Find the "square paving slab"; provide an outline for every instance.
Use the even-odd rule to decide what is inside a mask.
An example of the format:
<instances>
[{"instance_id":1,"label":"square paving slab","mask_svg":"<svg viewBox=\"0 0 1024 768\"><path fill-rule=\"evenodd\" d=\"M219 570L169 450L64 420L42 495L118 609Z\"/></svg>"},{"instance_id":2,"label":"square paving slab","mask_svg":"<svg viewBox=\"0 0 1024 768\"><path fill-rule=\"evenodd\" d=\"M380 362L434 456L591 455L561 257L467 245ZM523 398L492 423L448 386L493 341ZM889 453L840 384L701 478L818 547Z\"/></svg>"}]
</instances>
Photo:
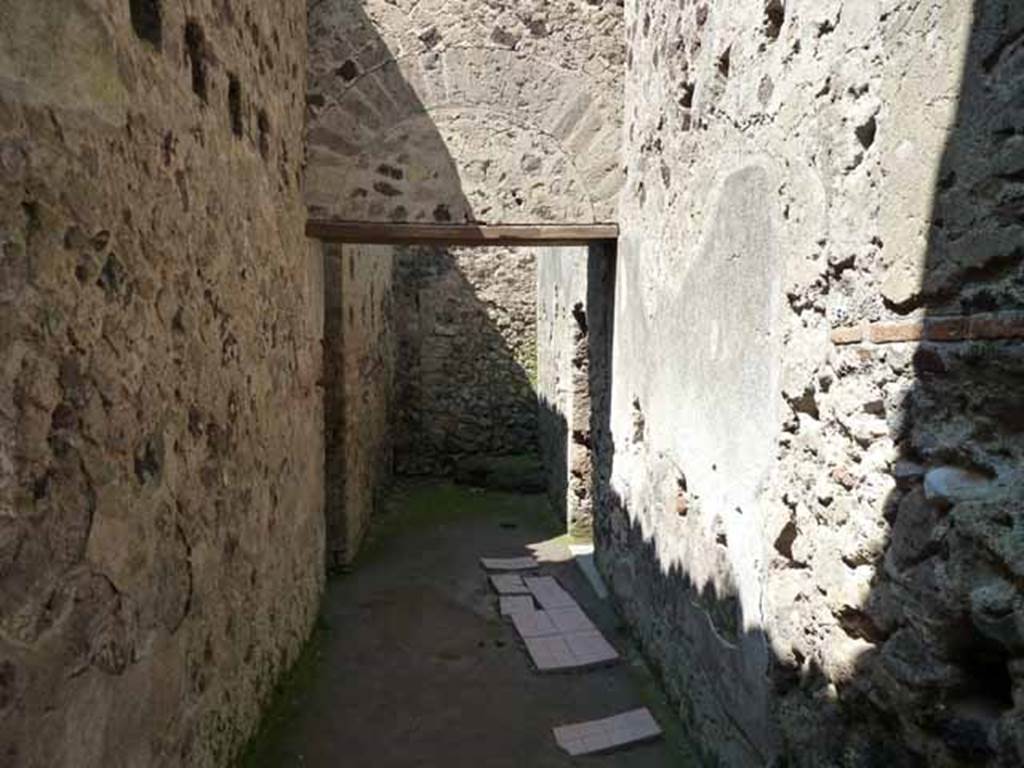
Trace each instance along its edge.
<instances>
[{"instance_id":1,"label":"square paving slab","mask_svg":"<svg viewBox=\"0 0 1024 768\"><path fill-rule=\"evenodd\" d=\"M604 664L619 659L618 653L597 630L565 634L563 636L577 662L577 666L583 667Z\"/></svg>"},{"instance_id":2,"label":"square paving slab","mask_svg":"<svg viewBox=\"0 0 1024 768\"><path fill-rule=\"evenodd\" d=\"M499 597L499 611L502 616L513 616L517 614L532 613L536 612L536 607L533 598L528 595L503 595Z\"/></svg>"},{"instance_id":3,"label":"square paving slab","mask_svg":"<svg viewBox=\"0 0 1024 768\"><path fill-rule=\"evenodd\" d=\"M565 635L583 632L598 632L596 627L579 607L573 607L545 611L529 610L521 612L513 616L513 623L521 638L539 637L555 635ZM532 607L532 598L528 598Z\"/></svg>"},{"instance_id":4,"label":"square paving slab","mask_svg":"<svg viewBox=\"0 0 1024 768\"><path fill-rule=\"evenodd\" d=\"M489 576L492 587L501 595L512 595L516 594L529 595L530 591L524 583L521 576L514 574L500 574Z\"/></svg>"},{"instance_id":5,"label":"square paving slab","mask_svg":"<svg viewBox=\"0 0 1024 768\"><path fill-rule=\"evenodd\" d=\"M526 556L515 558L490 558L484 557L480 559L481 566L486 570L491 571L527 571L536 570L539 566L538 562L531 556Z\"/></svg>"},{"instance_id":6,"label":"square paving slab","mask_svg":"<svg viewBox=\"0 0 1024 768\"><path fill-rule=\"evenodd\" d=\"M603 719L557 727L553 729L557 744L570 755L575 756L603 752L654 739L661 735L661 730L648 709L641 708Z\"/></svg>"},{"instance_id":7,"label":"square paving slab","mask_svg":"<svg viewBox=\"0 0 1024 768\"><path fill-rule=\"evenodd\" d=\"M514 626L521 638L525 639L551 636L559 634L557 628L545 612L536 611L513 614L511 618Z\"/></svg>"},{"instance_id":8,"label":"square paving slab","mask_svg":"<svg viewBox=\"0 0 1024 768\"><path fill-rule=\"evenodd\" d=\"M578 607L577 603L569 593L565 591L553 577L544 576L542 577L523 577L523 581L529 591L545 610L564 608Z\"/></svg>"},{"instance_id":9,"label":"square paving slab","mask_svg":"<svg viewBox=\"0 0 1024 768\"><path fill-rule=\"evenodd\" d=\"M597 628L580 607L573 606L564 608L553 609L545 611L560 635L580 632L598 632Z\"/></svg>"},{"instance_id":10,"label":"square paving slab","mask_svg":"<svg viewBox=\"0 0 1024 768\"><path fill-rule=\"evenodd\" d=\"M524 638L527 649L538 671L548 672L581 670L612 663L620 658L617 652L598 631L559 635L546 635Z\"/></svg>"}]
</instances>

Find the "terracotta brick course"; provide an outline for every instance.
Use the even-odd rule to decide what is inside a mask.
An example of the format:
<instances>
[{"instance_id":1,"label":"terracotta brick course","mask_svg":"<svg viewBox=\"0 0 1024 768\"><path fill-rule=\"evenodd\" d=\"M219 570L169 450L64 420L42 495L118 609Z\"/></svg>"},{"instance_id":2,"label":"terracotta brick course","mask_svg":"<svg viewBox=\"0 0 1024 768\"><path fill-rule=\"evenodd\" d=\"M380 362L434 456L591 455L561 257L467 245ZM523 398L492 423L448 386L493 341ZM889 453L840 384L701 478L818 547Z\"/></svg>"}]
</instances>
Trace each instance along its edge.
<instances>
[{"instance_id":1,"label":"terracotta brick course","mask_svg":"<svg viewBox=\"0 0 1024 768\"><path fill-rule=\"evenodd\" d=\"M831 339L834 344L839 345L848 345L862 342L864 337L864 332L862 326L851 326L845 327L834 328L831 333Z\"/></svg>"},{"instance_id":2,"label":"terracotta brick course","mask_svg":"<svg viewBox=\"0 0 1024 768\"><path fill-rule=\"evenodd\" d=\"M973 316L969 318L969 338L974 339L1017 339L1024 338L1024 312L1010 312L1008 313L997 313Z\"/></svg>"},{"instance_id":3,"label":"terracotta brick course","mask_svg":"<svg viewBox=\"0 0 1024 768\"><path fill-rule=\"evenodd\" d=\"M936 342L959 342L975 340L1008 340L1024 338L1024 312L1008 312L961 316L949 316L929 318L923 320L889 321L853 326L838 327L831 330L831 341L838 346L857 344L867 341L876 344L900 343L926 340Z\"/></svg>"},{"instance_id":4,"label":"terracotta brick course","mask_svg":"<svg viewBox=\"0 0 1024 768\"><path fill-rule=\"evenodd\" d=\"M930 318L925 321L925 338L932 341L959 341L966 337L969 318L961 316L955 317L946 317Z\"/></svg>"},{"instance_id":5,"label":"terracotta brick course","mask_svg":"<svg viewBox=\"0 0 1024 768\"><path fill-rule=\"evenodd\" d=\"M923 337L924 329L924 323L917 321L908 322L889 322L875 323L868 326L866 336L872 342L878 344L902 342L919 340Z\"/></svg>"}]
</instances>

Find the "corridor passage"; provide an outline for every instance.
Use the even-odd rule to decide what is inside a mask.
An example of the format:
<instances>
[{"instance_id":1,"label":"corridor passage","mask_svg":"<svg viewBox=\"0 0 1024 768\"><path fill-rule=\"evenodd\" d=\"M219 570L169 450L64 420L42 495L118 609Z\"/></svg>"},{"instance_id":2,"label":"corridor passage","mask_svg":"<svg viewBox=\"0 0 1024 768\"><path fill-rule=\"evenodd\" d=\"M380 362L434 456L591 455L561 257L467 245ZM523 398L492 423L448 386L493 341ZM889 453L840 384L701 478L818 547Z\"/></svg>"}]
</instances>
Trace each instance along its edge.
<instances>
[{"instance_id":1,"label":"corridor passage","mask_svg":"<svg viewBox=\"0 0 1024 768\"><path fill-rule=\"evenodd\" d=\"M242 763L245 768L307 766L395 768L458 766L489 768L539 768L576 765L640 768L697 765L679 726L606 604L599 600L568 552L566 537L557 537L546 497L484 491L436 482L403 485L389 494L352 573L333 576L327 587L320 626L291 678L284 685ZM543 572L557 577L625 658L617 666L574 674L542 675L534 671L511 626L498 617L495 597L477 560L483 555L531 554L541 561ZM563 754L554 743L553 726L600 718L642 706L649 707L665 731L661 740L609 754L575 759Z\"/></svg>"}]
</instances>

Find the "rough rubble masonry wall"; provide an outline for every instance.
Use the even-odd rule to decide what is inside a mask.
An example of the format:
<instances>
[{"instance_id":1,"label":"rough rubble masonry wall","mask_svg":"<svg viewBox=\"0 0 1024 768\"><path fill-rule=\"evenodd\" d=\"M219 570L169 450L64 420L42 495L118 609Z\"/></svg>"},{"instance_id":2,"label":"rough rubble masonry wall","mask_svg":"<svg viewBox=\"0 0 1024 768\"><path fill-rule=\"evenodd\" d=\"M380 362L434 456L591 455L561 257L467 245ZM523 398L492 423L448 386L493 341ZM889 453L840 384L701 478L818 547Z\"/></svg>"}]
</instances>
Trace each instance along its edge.
<instances>
[{"instance_id":1,"label":"rough rubble masonry wall","mask_svg":"<svg viewBox=\"0 0 1024 768\"><path fill-rule=\"evenodd\" d=\"M401 474L433 474L450 472L461 457L484 454L501 455L532 453L537 451L536 362L536 256L534 249L405 247L398 249L395 282L395 306L398 343L395 437L395 467Z\"/></svg>"},{"instance_id":2,"label":"rough rubble masonry wall","mask_svg":"<svg viewBox=\"0 0 1024 768\"><path fill-rule=\"evenodd\" d=\"M224 766L251 732L276 679L295 657L311 627L322 583L322 405L318 391L321 288L316 257L303 235L305 209L299 196L306 27L304 2L102 2L98 0L1 0L0 5L0 648L0 764L24 766Z\"/></svg>"},{"instance_id":3,"label":"rough rubble masonry wall","mask_svg":"<svg viewBox=\"0 0 1024 768\"><path fill-rule=\"evenodd\" d=\"M525 2L509 0L324 0L310 4L311 35L307 195L312 214L357 220L502 223L613 220L621 178L622 7L612 0Z\"/></svg>"},{"instance_id":4,"label":"rough rubble masonry wall","mask_svg":"<svg viewBox=\"0 0 1024 768\"><path fill-rule=\"evenodd\" d=\"M629 622L706 748L730 765L762 765L781 755L796 765L1020 765L1024 757L1024 520L1021 515L1023 349L1021 335L1022 273L1024 7L1010 0L926 4L903 0L723 0L719 2L632 1L627 4L626 164L617 286L611 423L615 444L610 487L603 488L597 528L599 562Z\"/></svg>"},{"instance_id":5,"label":"rough rubble masonry wall","mask_svg":"<svg viewBox=\"0 0 1024 768\"><path fill-rule=\"evenodd\" d=\"M389 246L333 245L325 247L325 290L324 367L327 551L332 565L352 562L373 513L378 492L391 476L393 463L394 385L397 348L393 302L394 252Z\"/></svg>"}]
</instances>

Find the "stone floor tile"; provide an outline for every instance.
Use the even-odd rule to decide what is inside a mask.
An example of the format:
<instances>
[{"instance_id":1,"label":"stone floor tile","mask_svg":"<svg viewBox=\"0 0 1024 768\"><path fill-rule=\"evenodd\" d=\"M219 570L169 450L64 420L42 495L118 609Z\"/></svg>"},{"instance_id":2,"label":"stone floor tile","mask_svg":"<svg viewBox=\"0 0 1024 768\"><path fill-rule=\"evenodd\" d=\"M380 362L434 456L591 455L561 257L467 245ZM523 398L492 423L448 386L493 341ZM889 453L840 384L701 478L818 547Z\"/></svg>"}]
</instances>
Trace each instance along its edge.
<instances>
[{"instance_id":1,"label":"stone floor tile","mask_svg":"<svg viewBox=\"0 0 1024 768\"><path fill-rule=\"evenodd\" d=\"M553 731L557 745L572 756L602 752L653 739L661 735L661 730L647 707L622 713L605 719L556 727Z\"/></svg>"},{"instance_id":2,"label":"stone floor tile","mask_svg":"<svg viewBox=\"0 0 1024 768\"><path fill-rule=\"evenodd\" d=\"M491 575L489 578L492 586L498 593L503 595L516 594L529 594L530 590L526 586L521 576L514 574L502 574L498 575Z\"/></svg>"},{"instance_id":3,"label":"stone floor tile","mask_svg":"<svg viewBox=\"0 0 1024 768\"><path fill-rule=\"evenodd\" d=\"M560 743L567 741L578 741L582 739L584 734L588 732L588 727L589 723L577 723L558 727L554 729L556 740Z\"/></svg>"},{"instance_id":4,"label":"stone floor tile","mask_svg":"<svg viewBox=\"0 0 1024 768\"><path fill-rule=\"evenodd\" d=\"M546 613L542 611L515 613L511 615L513 625L522 639L559 635L559 631Z\"/></svg>"},{"instance_id":5,"label":"stone floor tile","mask_svg":"<svg viewBox=\"0 0 1024 768\"><path fill-rule=\"evenodd\" d=\"M618 653L598 631L590 631L567 634L563 636L567 645L575 658L578 666L587 666L612 661L618 659Z\"/></svg>"},{"instance_id":6,"label":"stone floor tile","mask_svg":"<svg viewBox=\"0 0 1024 768\"><path fill-rule=\"evenodd\" d=\"M529 595L501 595L499 599L499 611L502 616L511 616L518 613L527 613L536 612L536 606L533 598Z\"/></svg>"},{"instance_id":7,"label":"stone floor tile","mask_svg":"<svg viewBox=\"0 0 1024 768\"><path fill-rule=\"evenodd\" d=\"M545 576L543 577L523 577L524 583L535 598L545 610L564 608L578 607L576 602L569 593L564 590L553 577Z\"/></svg>"},{"instance_id":8,"label":"stone floor tile","mask_svg":"<svg viewBox=\"0 0 1024 768\"><path fill-rule=\"evenodd\" d=\"M617 745L610 734L604 731L598 731L584 737L582 741L587 753L601 752L609 749Z\"/></svg>"},{"instance_id":9,"label":"stone floor tile","mask_svg":"<svg viewBox=\"0 0 1024 768\"><path fill-rule=\"evenodd\" d=\"M567 634L579 632L596 632L597 628L580 607L570 607L547 610L546 613L560 634Z\"/></svg>"},{"instance_id":10,"label":"stone floor tile","mask_svg":"<svg viewBox=\"0 0 1024 768\"><path fill-rule=\"evenodd\" d=\"M535 570L540 566L534 557L528 556L515 558L490 558L484 557L480 558L481 565L485 570L492 571L526 571Z\"/></svg>"},{"instance_id":11,"label":"stone floor tile","mask_svg":"<svg viewBox=\"0 0 1024 768\"><path fill-rule=\"evenodd\" d=\"M582 739L563 742L559 742L559 746L571 756L577 756L587 754L587 747Z\"/></svg>"},{"instance_id":12,"label":"stone floor tile","mask_svg":"<svg viewBox=\"0 0 1024 768\"><path fill-rule=\"evenodd\" d=\"M545 672L572 669L575 665L575 658L565 641L562 637L556 635L544 637L526 638L525 643L533 661L539 671Z\"/></svg>"},{"instance_id":13,"label":"stone floor tile","mask_svg":"<svg viewBox=\"0 0 1024 768\"><path fill-rule=\"evenodd\" d=\"M592 667L609 664L619 659L618 654L599 633L575 633L567 635L553 634L549 635L541 634L531 637L524 637L527 648L538 670L544 672L582 670Z\"/></svg>"}]
</instances>

